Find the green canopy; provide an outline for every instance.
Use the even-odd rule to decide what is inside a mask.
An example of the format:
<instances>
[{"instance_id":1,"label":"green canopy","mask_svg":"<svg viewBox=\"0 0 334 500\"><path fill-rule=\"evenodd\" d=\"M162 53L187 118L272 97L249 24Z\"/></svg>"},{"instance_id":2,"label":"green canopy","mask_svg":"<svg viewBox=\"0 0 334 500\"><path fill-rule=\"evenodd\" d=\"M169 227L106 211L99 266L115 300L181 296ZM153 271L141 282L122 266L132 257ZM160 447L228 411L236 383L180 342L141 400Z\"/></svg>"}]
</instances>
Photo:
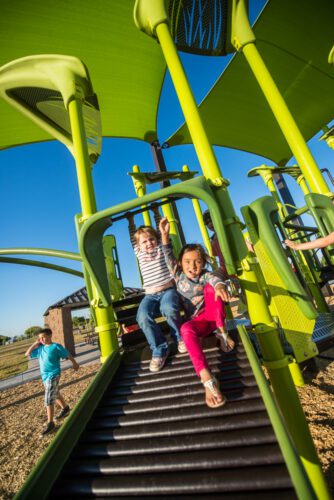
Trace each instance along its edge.
<instances>
[{"instance_id":1,"label":"green canopy","mask_svg":"<svg viewBox=\"0 0 334 500\"><path fill-rule=\"evenodd\" d=\"M329 53L334 43L334 0L271 0L265 7L254 27L258 49L293 115L305 139L309 140L326 124L334 118L334 67L328 64ZM243 54L239 52L231 61L200 106L200 113L211 144L224 146L251 152L268 158L283 166L293 155ZM171 146L190 143L191 140L187 126L183 124L167 141Z\"/></svg>"},{"instance_id":2,"label":"green canopy","mask_svg":"<svg viewBox=\"0 0 334 500\"><path fill-rule=\"evenodd\" d=\"M81 59L88 67L94 90L98 96L101 113L103 136L128 137L140 139L151 142L157 138L156 121L158 104L166 67L160 47L150 38L136 28L133 19L134 0L94 0L12 0L1 3L0 28L0 66L20 57L38 54L59 54L75 56ZM0 149L22 144L37 142L52 139L48 134L1 99L0 104Z\"/></svg>"}]
</instances>

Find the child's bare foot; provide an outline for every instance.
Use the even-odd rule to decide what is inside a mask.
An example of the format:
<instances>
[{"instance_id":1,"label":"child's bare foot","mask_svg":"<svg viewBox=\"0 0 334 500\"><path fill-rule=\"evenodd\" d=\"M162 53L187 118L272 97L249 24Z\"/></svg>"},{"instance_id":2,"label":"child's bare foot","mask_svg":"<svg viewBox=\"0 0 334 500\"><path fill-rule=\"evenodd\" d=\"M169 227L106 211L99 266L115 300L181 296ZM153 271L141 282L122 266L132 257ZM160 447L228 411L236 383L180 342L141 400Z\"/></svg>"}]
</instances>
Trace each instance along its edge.
<instances>
[{"instance_id":1,"label":"child's bare foot","mask_svg":"<svg viewBox=\"0 0 334 500\"><path fill-rule=\"evenodd\" d=\"M208 407L215 408L223 406L226 402L226 397L221 393L219 388L219 384L216 378L212 376L209 370L206 369L201 372L200 376L205 389L205 401Z\"/></svg>"},{"instance_id":2,"label":"child's bare foot","mask_svg":"<svg viewBox=\"0 0 334 500\"><path fill-rule=\"evenodd\" d=\"M229 352L233 350L235 346L235 343L233 339L229 336L228 332L226 332L222 330L220 330L216 335L220 342L220 346L222 351L225 352Z\"/></svg>"}]
</instances>

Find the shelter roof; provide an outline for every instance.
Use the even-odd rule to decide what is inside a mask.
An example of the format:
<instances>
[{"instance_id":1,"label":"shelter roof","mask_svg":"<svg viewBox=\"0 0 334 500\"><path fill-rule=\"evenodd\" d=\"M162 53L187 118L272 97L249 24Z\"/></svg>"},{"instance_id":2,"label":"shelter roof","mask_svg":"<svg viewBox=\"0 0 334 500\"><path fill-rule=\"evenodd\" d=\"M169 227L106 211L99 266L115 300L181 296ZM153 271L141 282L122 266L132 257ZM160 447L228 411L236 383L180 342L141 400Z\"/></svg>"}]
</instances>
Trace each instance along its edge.
<instances>
[{"instance_id":1,"label":"shelter roof","mask_svg":"<svg viewBox=\"0 0 334 500\"><path fill-rule=\"evenodd\" d=\"M269 0L254 27L257 47L306 140L310 139L326 124L334 118L334 67L328 64L328 58L333 42L334 1L330 0L320 0L316 3L310 0ZM243 54L238 52L232 59L200 106L200 113L211 144L243 150L263 156L283 165L291 158L292 153ZM191 143L188 127L184 123L167 141L170 146Z\"/></svg>"},{"instance_id":2,"label":"shelter roof","mask_svg":"<svg viewBox=\"0 0 334 500\"><path fill-rule=\"evenodd\" d=\"M156 129L157 110L166 67L160 46L136 28L133 19L134 0L97 0L93 2L78 0L30 0L12 0L8 2L2 2L0 21L0 66L18 58L30 55L43 54L59 54L75 56L82 60L88 68L94 89L100 103L103 136L135 138L151 142L157 138ZM4 101L0 99L0 150L11 146L48 140L52 139L48 134Z\"/></svg>"},{"instance_id":3,"label":"shelter roof","mask_svg":"<svg viewBox=\"0 0 334 500\"><path fill-rule=\"evenodd\" d=\"M48 307L43 316L46 316L51 309L67 307L73 310L77 309L81 309L89 306L89 301L86 287L82 287L82 288L76 291L62 299L53 304ZM124 287L123 291L125 296L126 297L140 293L142 290L137 288L129 287Z\"/></svg>"}]
</instances>

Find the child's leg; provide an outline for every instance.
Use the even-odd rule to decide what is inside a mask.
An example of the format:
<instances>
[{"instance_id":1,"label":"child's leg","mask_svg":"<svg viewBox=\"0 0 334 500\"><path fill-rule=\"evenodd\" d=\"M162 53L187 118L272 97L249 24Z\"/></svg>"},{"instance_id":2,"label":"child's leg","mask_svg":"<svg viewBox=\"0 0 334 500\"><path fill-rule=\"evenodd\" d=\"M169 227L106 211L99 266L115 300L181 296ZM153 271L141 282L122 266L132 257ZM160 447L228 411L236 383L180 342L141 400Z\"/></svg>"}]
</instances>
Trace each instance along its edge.
<instances>
[{"instance_id":1,"label":"child's leg","mask_svg":"<svg viewBox=\"0 0 334 500\"><path fill-rule=\"evenodd\" d=\"M51 404L46 406L47 418L48 423L49 423L53 422L54 418L54 404Z\"/></svg>"},{"instance_id":2,"label":"child's leg","mask_svg":"<svg viewBox=\"0 0 334 500\"><path fill-rule=\"evenodd\" d=\"M47 379L44 383L45 389L45 402L47 417L49 423L53 422L54 416L54 402L58 399L59 393L59 376L51 379Z\"/></svg>"},{"instance_id":3,"label":"child's leg","mask_svg":"<svg viewBox=\"0 0 334 500\"><path fill-rule=\"evenodd\" d=\"M161 292L160 307L161 314L166 317L167 322L170 328L172 338L175 342L179 342L181 340L180 327L181 329L182 320L180 314L180 303L179 296L175 288L170 288L165 291Z\"/></svg>"},{"instance_id":4,"label":"child's leg","mask_svg":"<svg viewBox=\"0 0 334 500\"><path fill-rule=\"evenodd\" d=\"M60 392L58 392L58 396L56 401L57 403L62 409L66 407L67 405L63 397Z\"/></svg>"},{"instance_id":5,"label":"child's leg","mask_svg":"<svg viewBox=\"0 0 334 500\"><path fill-rule=\"evenodd\" d=\"M181 327L181 334L187 349L190 358L197 374L199 377L201 372L204 369L208 369L208 365L201 343L201 339L207 336L215 326L213 322L208 322L204 317L203 313L201 313L191 320L184 323Z\"/></svg>"},{"instance_id":6,"label":"child's leg","mask_svg":"<svg viewBox=\"0 0 334 500\"><path fill-rule=\"evenodd\" d=\"M204 289L205 310L204 313L206 318L211 321L215 321L217 327L219 331L218 337L220 341L222 351L229 352L234 348L235 344L233 340L229 335L227 330L225 326L226 315L224 302L219 298L215 301L215 292L213 287L207 284Z\"/></svg>"},{"instance_id":7,"label":"child's leg","mask_svg":"<svg viewBox=\"0 0 334 500\"><path fill-rule=\"evenodd\" d=\"M159 315L159 304L160 298L159 294L151 294L145 296L141 302L137 314L137 322L145 336L152 352L152 357L162 357L166 355L168 347L168 344L164 337L160 328L154 319Z\"/></svg>"},{"instance_id":8,"label":"child's leg","mask_svg":"<svg viewBox=\"0 0 334 500\"><path fill-rule=\"evenodd\" d=\"M206 285L204 288L204 293L205 311L204 309L205 318L209 321L214 321L217 328L225 328L225 321L226 315L224 302L219 298L215 301L215 292L214 288L210 285Z\"/></svg>"},{"instance_id":9,"label":"child's leg","mask_svg":"<svg viewBox=\"0 0 334 500\"><path fill-rule=\"evenodd\" d=\"M217 382L210 372L206 358L202 348L201 339L210 334L215 327L215 323L203 319L204 313L201 313L193 319L183 324L181 328L181 334L196 372L203 384L205 389L205 400L207 405L212 408L218 407L225 403L226 399L221 393Z\"/></svg>"}]
</instances>

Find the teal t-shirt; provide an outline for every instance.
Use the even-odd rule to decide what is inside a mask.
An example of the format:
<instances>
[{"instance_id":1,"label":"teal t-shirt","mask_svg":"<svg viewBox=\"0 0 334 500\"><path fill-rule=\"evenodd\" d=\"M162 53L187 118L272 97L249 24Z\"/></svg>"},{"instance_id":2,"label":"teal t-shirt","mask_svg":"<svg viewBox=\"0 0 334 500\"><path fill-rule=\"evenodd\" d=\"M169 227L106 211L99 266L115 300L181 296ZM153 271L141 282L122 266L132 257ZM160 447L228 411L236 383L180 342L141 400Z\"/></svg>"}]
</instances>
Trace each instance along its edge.
<instances>
[{"instance_id":1,"label":"teal t-shirt","mask_svg":"<svg viewBox=\"0 0 334 500\"><path fill-rule=\"evenodd\" d=\"M61 371L60 365L60 361L63 357L63 359L68 358L69 354L70 354L68 350L64 348L61 344L56 343L52 343L49 345L41 345L32 351L30 355L31 359L38 358L39 362L42 380L44 382L49 379L53 378L60 375Z\"/></svg>"}]
</instances>

